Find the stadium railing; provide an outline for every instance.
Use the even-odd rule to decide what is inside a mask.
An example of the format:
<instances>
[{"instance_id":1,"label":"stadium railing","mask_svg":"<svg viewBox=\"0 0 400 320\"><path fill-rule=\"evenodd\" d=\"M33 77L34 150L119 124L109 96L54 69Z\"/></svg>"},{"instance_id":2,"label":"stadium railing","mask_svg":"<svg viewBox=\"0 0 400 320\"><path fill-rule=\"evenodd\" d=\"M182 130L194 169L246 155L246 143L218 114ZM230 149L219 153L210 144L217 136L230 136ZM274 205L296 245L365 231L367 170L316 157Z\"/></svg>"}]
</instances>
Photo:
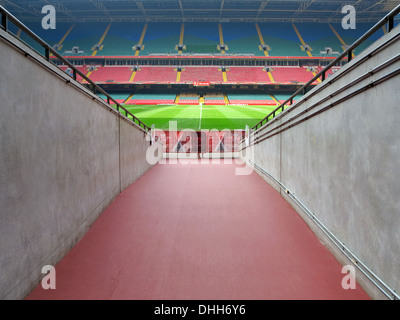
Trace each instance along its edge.
<instances>
[{"instance_id":1,"label":"stadium railing","mask_svg":"<svg viewBox=\"0 0 400 320\"><path fill-rule=\"evenodd\" d=\"M23 32L31 38L42 47L43 47L45 52L44 57L48 62L51 62L50 57L52 55L61 61L72 70L72 78L77 81L77 77L78 75L84 79L88 84L89 90L93 92L96 95L100 93L106 96L107 102L111 108L111 103L114 103L116 108L118 112L125 115L125 117L131 120L129 117L131 117L133 122L146 132L151 131L151 128L146 125L139 119L126 109L114 99L105 91L78 69L43 40L9 12L4 7L0 6L0 10L1 20L0 28L6 32L12 34L8 28L9 21L17 27ZM37 54L44 55L38 52Z\"/></svg>"},{"instance_id":2,"label":"stadium railing","mask_svg":"<svg viewBox=\"0 0 400 320\"><path fill-rule=\"evenodd\" d=\"M286 107L293 104L293 99L297 96L306 94L310 89L313 83L321 77L321 80L324 81L327 75L331 68L335 66L344 59L346 58L349 63L353 58L353 51L384 26L387 25L387 32L389 33L393 30L394 26L394 19L400 12L400 5L398 5L368 31L356 41L334 60L299 89L294 93L285 101L263 119L254 126L253 125L252 130L257 130L266 125L269 121L273 119L284 111ZM297 101L297 105L301 104L303 100ZM313 93L317 93L317 91Z\"/></svg>"}]
</instances>

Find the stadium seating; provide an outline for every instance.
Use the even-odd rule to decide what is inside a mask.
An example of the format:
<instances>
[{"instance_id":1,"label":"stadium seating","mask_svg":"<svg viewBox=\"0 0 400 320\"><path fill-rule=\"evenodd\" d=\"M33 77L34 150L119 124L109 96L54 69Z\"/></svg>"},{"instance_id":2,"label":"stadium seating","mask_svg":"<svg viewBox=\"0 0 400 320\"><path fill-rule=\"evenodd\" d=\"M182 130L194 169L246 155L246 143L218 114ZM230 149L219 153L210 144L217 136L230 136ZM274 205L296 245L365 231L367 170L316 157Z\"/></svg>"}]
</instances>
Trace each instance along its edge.
<instances>
[{"instance_id":1,"label":"stadium seating","mask_svg":"<svg viewBox=\"0 0 400 320\"><path fill-rule=\"evenodd\" d=\"M266 71L263 70L263 67L229 67L229 71L227 72L227 76L228 82L253 83L267 83L271 82Z\"/></svg>"},{"instance_id":2,"label":"stadium seating","mask_svg":"<svg viewBox=\"0 0 400 320\"><path fill-rule=\"evenodd\" d=\"M130 67L112 66L108 66L110 67L98 67L96 71L95 71L90 75L90 79L94 81L95 82L128 82L132 72Z\"/></svg>"},{"instance_id":3,"label":"stadium seating","mask_svg":"<svg viewBox=\"0 0 400 320\"><path fill-rule=\"evenodd\" d=\"M301 47L301 43L291 23L277 23L269 22L258 24L265 42L270 48L268 55L278 57L297 56L302 57L308 55ZM138 43L145 23L129 22L113 22L104 39L102 48L96 54L103 56L130 56L134 54L133 46ZM205 23L185 22L183 43L186 47L183 54L219 54L217 46L220 42L218 23ZM90 56L93 52L92 47L99 42L109 23L86 23L77 23L64 41L60 53L66 56ZM143 43L144 47L140 54L140 56L165 53L176 53L175 47L179 41L181 22L149 22ZM224 43L228 46L227 54L253 54L257 56L263 56L263 52L259 49L260 41L254 24L245 22L222 23ZM313 56L336 56L331 52L330 54L320 53L329 47L335 51L343 52L342 43L326 23L305 23L297 22L296 26L305 42L311 46ZM70 23L58 22L56 30L46 31L37 23L29 23L28 26L42 38L52 46L58 43L64 36L72 25ZM331 24L347 44L351 44L370 28L372 24L358 22L356 30L344 30L340 24ZM356 50L356 55L382 36L384 32L379 32L369 39ZM35 44L26 35L22 34L21 39L35 47L38 51L42 51L41 47ZM78 47L80 52L72 52L72 47Z\"/></svg>"},{"instance_id":4,"label":"stadium seating","mask_svg":"<svg viewBox=\"0 0 400 320\"><path fill-rule=\"evenodd\" d=\"M139 55L143 56L151 54L163 54L176 53L175 46L179 43L180 31L180 23L149 23L145 36L144 41L144 48Z\"/></svg>"},{"instance_id":5,"label":"stadium seating","mask_svg":"<svg viewBox=\"0 0 400 320\"><path fill-rule=\"evenodd\" d=\"M314 75L304 67L273 67L273 69L272 73L276 82L281 83L306 83L313 78Z\"/></svg>"},{"instance_id":6,"label":"stadium seating","mask_svg":"<svg viewBox=\"0 0 400 320\"><path fill-rule=\"evenodd\" d=\"M135 52L133 48L139 41L143 27L143 23L113 23L107 35L104 40L103 45L103 49L99 51L98 55L105 56L116 56L131 55ZM101 35L98 36L101 37Z\"/></svg>"},{"instance_id":7,"label":"stadium seating","mask_svg":"<svg viewBox=\"0 0 400 320\"><path fill-rule=\"evenodd\" d=\"M176 68L172 66L143 66L137 71L133 81L139 83L175 83L177 74ZM227 77L228 83L272 83L267 73L262 67L229 67L229 71L227 71ZM211 67L199 66L193 67L189 66L185 66L181 74L180 82L191 83L198 81L203 81L213 83L223 83L222 73L218 67ZM127 66L97 66L96 69L89 74L89 78L94 81L102 83L111 82L128 82L132 73L132 68ZM272 73L276 82L285 84L296 83L305 83L312 79L313 73L305 67L273 67ZM81 66L77 68L86 75L88 72L88 66ZM316 73L321 71L322 67L313 67ZM330 76L333 73L331 69L326 76ZM65 71L67 66L60 67ZM78 82L83 80L78 76Z\"/></svg>"},{"instance_id":8,"label":"stadium seating","mask_svg":"<svg viewBox=\"0 0 400 320\"><path fill-rule=\"evenodd\" d=\"M174 67L170 66L162 67L157 66L157 67L142 66L139 71L135 74L134 82L145 82L143 83L160 82L165 83L172 82L176 82L176 78L177 72L176 72Z\"/></svg>"},{"instance_id":9,"label":"stadium seating","mask_svg":"<svg viewBox=\"0 0 400 320\"><path fill-rule=\"evenodd\" d=\"M112 94L110 95L114 100L120 104L122 104L126 101L129 96L129 94L125 93L121 93L123 94ZM106 96L102 94L98 94L99 97L104 100L107 101L107 97ZM112 101L109 102L112 104L114 104L114 102Z\"/></svg>"},{"instance_id":10,"label":"stadium seating","mask_svg":"<svg viewBox=\"0 0 400 320\"><path fill-rule=\"evenodd\" d=\"M254 23L222 23L224 41L228 48L226 53L239 55L242 54L252 54L256 56L264 56L263 51L259 50L260 41Z\"/></svg>"},{"instance_id":11,"label":"stadium seating","mask_svg":"<svg viewBox=\"0 0 400 320\"><path fill-rule=\"evenodd\" d=\"M97 56L134 56L133 46L138 43L143 30L144 23L124 22L113 22L110 27L104 39L102 48L97 51ZM300 49L300 41L291 23L269 23L258 23L265 42L270 48L269 55L286 57L307 56L306 52ZM77 23L65 39L59 52L67 56L87 56L93 53L93 45L99 42L109 23ZM144 39L144 48L139 55L168 54L177 54L175 46L179 41L181 26L180 22L173 23L149 22ZM183 43L187 48L182 54L210 54L221 53L216 49L220 41L218 23L202 23L186 22L184 26L184 34ZM252 23L236 23L221 23L224 41L228 47L226 54L237 54L248 53L259 56L264 54L259 48L260 40L258 36L256 26ZM303 23L297 22L296 26L304 41L312 47L312 56L333 56L343 50L343 45L336 34L332 31L328 24ZM173 83L177 81L177 74L173 66L142 66L140 71L136 73L133 81L137 83ZM226 81L232 83L271 83L271 79L261 67L249 67L229 66L226 76ZM183 66L183 70L178 81L190 83L197 81L204 81L214 83L224 83L223 73L218 71L218 67ZM276 82L284 84L297 83L307 83L314 75L303 67L291 67L273 66L272 74ZM128 82L132 73L129 67L115 66L99 67L90 74L90 78L96 82ZM65 36L72 25L60 22L55 30L45 32L35 24L28 25L50 44L57 44ZM332 24L347 44L353 43L360 35L370 28L371 24L359 23L356 30L343 30L340 25ZM358 51L368 46L383 34L383 31L365 42ZM28 43L32 40L22 33L20 38ZM79 47L79 53L70 52L73 46ZM333 52L324 53L325 48L331 48ZM36 45L35 49L42 53L43 49ZM85 66L79 69L87 74ZM19 30L14 30L11 25L11 29L15 34ZM327 76L332 75L329 71ZM322 68L316 67L318 71ZM79 81L83 80L78 76Z\"/></svg>"},{"instance_id":12,"label":"stadium seating","mask_svg":"<svg viewBox=\"0 0 400 320\"><path fill-rule=\"evenodd\" d=\"M286 100L290 98L291 94L274 94L274 97L278 100L280 104L283 104ZM301 99L301 96L299 95L297 96L293 99L293 103L294 103L300 99Z\"/></svg>"},{"instance_id":13,"label":"stadium seating","mask_svg":"<svg viewBox=\"0 0 400 320\"><path fill-rule=\"evenodd\" d=\"M73 29L64 42L63 48L60 52L66 56L91 56L93 52L92 47L99 42L108 25L107 23L78 23ZM73 47L78 47L80 51L76 52L71 51ZM62 36L60 34L60 39Z\"/></svg>"},{"instance_id":14,"label":"stadium seating","mask_svg":"<svg viewBox=\"0 0 400 320\"><path fill-rule=\"evenodd\" d=\"M175 99L175 94L159 94L153 93L149 94L145 93L137 93L139 94L134 94L132 98L127 102L127 105L150 105L155 104L153 105L162 104L173 104Z\"/></svg>"},{"instance_id":15,"label":"stadium seating","mask_svg":"<svg viewBox=\"0 0 400 320\"><path fill-rule=\"evenodd\" d=\"M276 105L276 103L269 94L240 94L232 93L228 95L228 96L230 104L236 104L241 105L239 104L252 105Z\"/></svg>"},{"instance_id":16,"label":"stadium seating","mask_svg":"<svg viewBox=\"0 0 400 320\"><path fill-rule=\"evenodd\" d=\"M344 42L348 45L350 45L355 42L358 38L368 31L374 24L368 23L357 23L356 29L350 29L344 30L340 24L333 24L332 25L339 34ZM380 31L376 33L369 38L356 49L355 52L356 55L363 51L384 34L382 30L378 30Z\"/></svg>"},{"instance_id":17,"label":"stadium seating","mask_svg":"<svg viewBox=\"0 0 400 320\"><path fill-rule=\"evenodd\" d=\"M179 104L182 105L195 105L199 104L199 95L195 94L192 94L184 93L180 95Z\"/></svg>"},{"instance_id":18,"label":"stadium seating","mask_svg":"<svg viewBox=\"0 0 400 320\"><path fill-rule=\"evenodd\" d=\"M181 74L181 82L186 82L205 81L217 83L222 83L223 81L222 72L218 70L220 69L217 67L201 67L185 66L184 69Z\"/></svg>"},{"instance_id":19,"label":"stadium seating","mask_svg":"<svg viewBox=\"0 0 400 320\"><path fill-rule=\"evenodd\" d=\"M84 74L87 75L88 71L86 66L76 66L76 70L77 69ZM66 71L70 68L66 66L60 66L60 67L63 71L68 72ZM77 73L77 79L76 79L77 81L82 82L83 78L79 75ZM68 73L68 74L72 76L72 73Z\"/></svg>"},{"instance_id":20,"label":"stadium seating","mask_svg":"<svg viewBox=\"0 0 400 320\"><path fill-rule=\"evenodd\" d=\"M312 49L311 54L314 56L338 56L343 51L342 46L339 40L335 35L330 28L328 24L324 23L318 25L317 29L315 24L311 23L297 23L296 26L306 44L310 45ZM328 48L333 50L330 52L326 50Z\"/></svg>"},{"instance_id":21,"label":"stadium seating","mask_svg":"<svg viewBox=\"0 0 400 320\"><path fill-rule=\"evenodd\" d=\"M199 104L199 99L181 99L178 104L181 105L195 105Z\"/></svg>"},{"instance_id":22,"label":"stadium seating","mask_svg":"<svg viewBox=\"0 0 400 320\"><path fill-rule=\"evenodd\" d=\"M219 93L215 94L206 94L204 97L205 105L225 105L225 102L223 94L218 94Z\"/></svg>"},{"instance_id":23,"label":"stadium seating","mask_svg":"<svg viewBox=\"0 0 400 320\"><path fill-rule=\"evenodd\" d=\"M61 23L57 23L57 27L54 31L53 29L45 30L41 27L41 24L34 23L30 22L27 22L26 25L29 29L35 32L39 37L43 39L51 46L58 44L62 38L67 32L71 26L70 24ZM20 32L19 38L40 53L44 55L44 48L35 41L30 37L23 32ZM17 35L18 29L12 24L9 25L10 31Z\"/></svg>"},{"instance_id":24,"label":"stadium seating","mask_svg":"<svg viewBox=\"0 0 400 320\"><path fill-rule=\"evenodd\" d=\"M270 46L269 56L279 56L283 57L290 56L307 56L306 52L301 50L300 45L301 44L291 24L292 23L259 23L260 30L262 33L265 43Z\"/></svg>"},{"instance_id":25,"label":"stadium seating","mask_svg":"<svg viewBox=\"0 0 400 320\"><path fill-rule=\"evenodd\" d=\"M329 69L326 75L326 77L332 76L334 73L340 69L339 67L336 67ZM319 72L322 71L323 68L320 67L319 70Z\"/></svg>"},{"instance_id":26,"label":"stadium seating","mask_svg":"<svg viewBox=\"0 0 400 320\"><path fill-rule=\"evenodd\" d=\"M184 41L183 41L186 46L186 50L182 51L185 53L195 54L198 53L219 53L217 46L219 44L219 40L218 23L185 23L185 32Z\"/></svg>"}]
</instances>

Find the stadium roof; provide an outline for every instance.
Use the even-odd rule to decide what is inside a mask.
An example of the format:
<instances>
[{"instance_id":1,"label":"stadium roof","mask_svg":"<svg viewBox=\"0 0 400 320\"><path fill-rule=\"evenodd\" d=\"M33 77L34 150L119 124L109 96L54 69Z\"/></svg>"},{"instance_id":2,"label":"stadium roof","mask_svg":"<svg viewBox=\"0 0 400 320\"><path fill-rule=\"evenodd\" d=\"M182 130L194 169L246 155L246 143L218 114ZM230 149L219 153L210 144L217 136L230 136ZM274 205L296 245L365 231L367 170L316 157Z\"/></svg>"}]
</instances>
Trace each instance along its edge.
<instances>
[{"instance_id":1,"label":"stadium roof","mask_svg":"<svg viewBox=\"0 0 400 320\"><path fill-rule=\"evenodd\" d=\"M353 5L356 9L358 22L376 22L400 3L397 0L306 0L217 0L76 0L0 0L0 4L22 21L35 21L43 18L41 10L44 5L53 5L57 11L57 21L66 22L111 21L201 21L230 22L234 21L253 22L281 21L286 22L294 21L315 22L339 22L343 17L341 10L344 5Z\"/></svg>"}]
</instances>

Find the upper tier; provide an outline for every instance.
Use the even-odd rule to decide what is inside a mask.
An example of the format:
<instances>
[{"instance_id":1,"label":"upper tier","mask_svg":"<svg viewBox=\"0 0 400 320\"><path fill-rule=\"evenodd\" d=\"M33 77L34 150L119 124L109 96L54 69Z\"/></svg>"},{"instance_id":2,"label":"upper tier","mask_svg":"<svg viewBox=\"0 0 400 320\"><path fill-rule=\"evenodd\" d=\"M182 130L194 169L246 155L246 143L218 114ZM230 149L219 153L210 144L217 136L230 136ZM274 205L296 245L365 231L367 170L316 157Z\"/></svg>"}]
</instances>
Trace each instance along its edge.
<instances>
[{"instance_id":1,"label":"upper tier","mask_svg":"<svg viewBox=\"0 0 400 320\"><path fill-rule=\"evenodd\" d=\"M343 51L344 47L353 43L370 28L371 24L358 24L356 30L344 30L339 24L317 23L261 23L257 24L251 23L184 23L186 24L152 22L146 23L79 23L72 25L58 23L56 30L44 30L39 22L27 26L52 46L57 45L60 53L65 56L141 56L171 54L199 54L242 55L284 57L292 57L313 56L317 57L330 56L336 56ZM364 43L355 53L359 53L383 34L383 30ZM21 38L27 42L32 42L22 33Z\"/></svg>"}]
</instances>

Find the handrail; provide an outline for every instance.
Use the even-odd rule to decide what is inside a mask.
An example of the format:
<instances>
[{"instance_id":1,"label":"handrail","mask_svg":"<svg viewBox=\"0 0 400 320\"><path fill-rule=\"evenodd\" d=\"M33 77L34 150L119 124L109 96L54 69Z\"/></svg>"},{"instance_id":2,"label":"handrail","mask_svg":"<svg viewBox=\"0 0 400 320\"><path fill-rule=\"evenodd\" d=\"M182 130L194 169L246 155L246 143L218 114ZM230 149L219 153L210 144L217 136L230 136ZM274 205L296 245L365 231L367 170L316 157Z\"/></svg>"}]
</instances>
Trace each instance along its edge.
<instances>
[{"instance_id":1,"label":"handrail","mask_svg":"<svg viewBox=\"0 0 400 320\"><path fill-rule=\"evenodd\" d=\"M27 27L3 7L0 5L1 24L0 28L9 33L8 28L8 22L10 21L30 37L44 48L45 52L44 56L49 63L51 54L57 58L61 61L66 65L72 69L73 73L72 77L75 81L78 75L80 76L90 84L89 89L96 95L96 93L100 93L104 94L107 98L107 102L110 106L110 102L114 102L116 106L117 112L122 113L120 110L121 108L124 112L126 117L131 116L135 124L136 122L146 133L152 129L149 127L120 104L105 91L99 86L80 71L70 62L61 55L53 48Z\"/></svg>"},{"instance_id":2,"label":"handrail","mask_svg":"<svg viewBox=\"0 0 400 320\"><path fill-rule=\"evenodd\" d=\"M344 58L347 57L348 61L352 60L353 51L373 34L382 27L388 23L388 27L387 29L388 33L391 32L394 27L394 17L400 13L400 5L395 8L383 18L375 25L349 47L340 55L309 81L305 84L284 102L281 104L269 114L254 126L252 128L253 130L257 130L262 127L265 121L265 124L276 117L278 111L284 112L286 104L290 102L292 104L294 98L299 94L306 91L311 85L313 83L322 76L322 81L324 81L326 77L326 73L330 68L334 66ZM269 118L272 116L270 120Z\"/></svg>"}]
</instances>

